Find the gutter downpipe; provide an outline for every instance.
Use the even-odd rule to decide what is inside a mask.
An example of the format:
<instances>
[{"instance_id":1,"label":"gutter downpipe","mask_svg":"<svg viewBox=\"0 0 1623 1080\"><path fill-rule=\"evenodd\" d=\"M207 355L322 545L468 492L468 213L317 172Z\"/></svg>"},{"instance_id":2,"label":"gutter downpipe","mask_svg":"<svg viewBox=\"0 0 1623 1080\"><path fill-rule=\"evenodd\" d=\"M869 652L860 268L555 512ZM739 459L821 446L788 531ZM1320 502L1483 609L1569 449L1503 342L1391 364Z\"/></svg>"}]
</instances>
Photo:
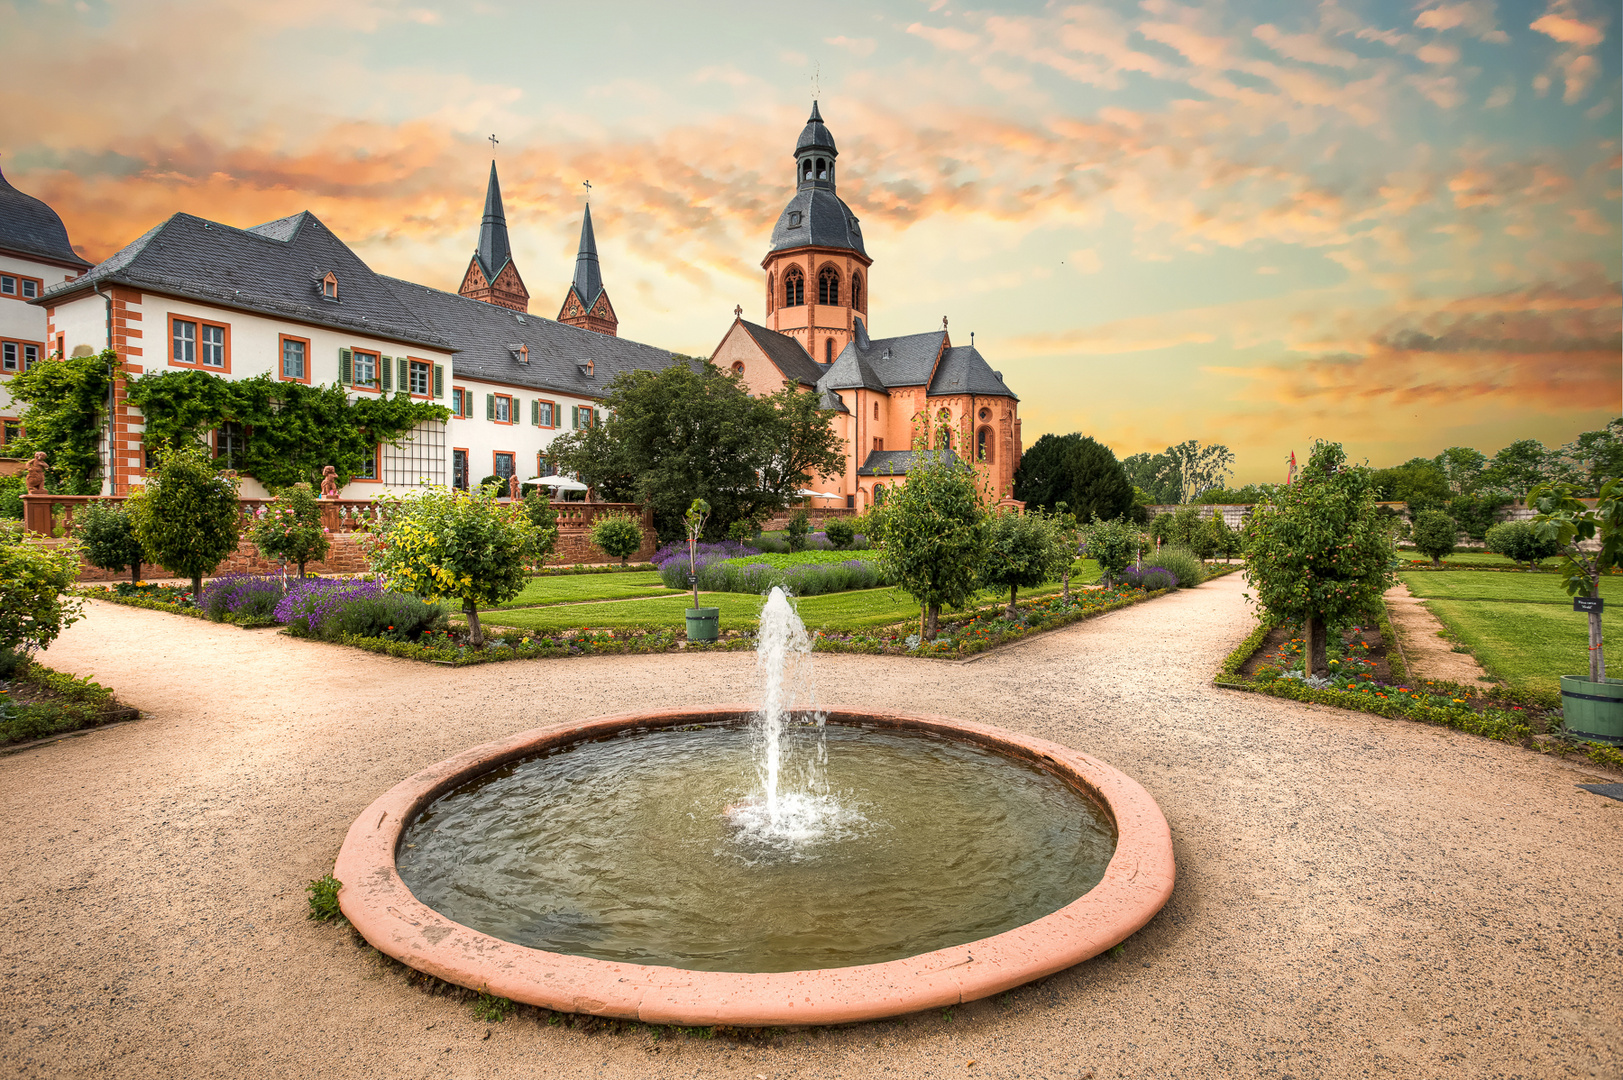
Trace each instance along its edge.
<instances>
[{"instance_id":1,"label":"gutter downpipe","mask_svg":"<svg viewBox=\"0 0 1623 1080\"><path fill-rule=\"evenodd\" d=\"M108 403L107 436L107 462L108 494L112 496L116 495L115 415L117 361L115 353L113 374L115 378L110 379ZM113 347L113 309L111 296L100 291L99 284L92 284L92 291L103 299L106 307L106 347L110 352Z\"/></svg>"}]
</instances>

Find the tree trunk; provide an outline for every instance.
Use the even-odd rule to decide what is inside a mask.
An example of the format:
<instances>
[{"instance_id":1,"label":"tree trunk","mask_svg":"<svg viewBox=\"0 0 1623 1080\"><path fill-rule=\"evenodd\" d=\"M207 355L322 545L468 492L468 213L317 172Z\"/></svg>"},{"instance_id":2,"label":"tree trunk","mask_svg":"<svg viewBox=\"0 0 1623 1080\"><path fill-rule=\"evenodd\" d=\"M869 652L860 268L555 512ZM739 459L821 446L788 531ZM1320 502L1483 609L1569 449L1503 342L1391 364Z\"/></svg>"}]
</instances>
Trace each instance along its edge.
<instances>
[{"instance_id":1,"label":"tree trunk","mask_svg":"<svg viewBox=\"0 0 1623 1080\"><path fill-rule=\"evenodd\" d=\"M1062 592L1063 604L1069 606L1069 570L1062 575Z\"/></svg>"},{"instance_id":2,"label":"tree trunk","mask_svg":"<svg viewBox=\"0 0 1623 1080\"><path fill-rule=\"evenodd\" d=\"M192 577L192 600L195 606L199 601L202 587L202 574L197 574Z\"/></svg>"},{"instance_id":3,"label":"tree trunk","mask_svg":"<svg viewBox=\"0 0 1623 1080\"><path fill-rule=\"evenodd\" d=\"M924 640L933 641L936 637L938 632L940 607L938 603L927 604L924 610Z\"/></svg>"},{"instance_id":4,"label":"tree trunk","mask_svg":"<svg viewBox=\"0 0 1623 1080\"><path fill-rule=\"evenodd\" d=\"M303 580L306 578L306 563L301 559L298 564L298 574L300 579Z\"/></svg>"},{"instance_id":5,"label":"tree trunk","mask_svg":"<svg viewBox=\"0 0 1623 1080\"><path fill-rule=\"evenodd\" d=\"M1440 557L1433 555L1433 569L1441 569L1442 566Z\"/></svg>"},{"instance_id":6,"label":"tree trunk","mask_svg":"<svg viewBox=\"0 0 1623 1080\"><path fill-rule=\"evenodd\" d=\"M463 609L468 621L469 629L469 643L475 648L484 648L484 638L482 628L480 624L476 605L470 600L465 600Z\"/></svg>"},{"instance_id":7,"label":"tree trunk","mask_svg":"<svg viewBox=\"0 0 1623 1080\"><path fill-rule=\"evenodd\" d=\"M1323 619L1317 616L1311 616L1305 621L1304 636L1304 672L1309 675L1328 675L1327 642L1327 630Z\"/></svg>"},{"instance_id":8,"label":"tree trunk","mask_svg":"<svg viewBox=\"0 0 1623 1080\"><path fill-rule=\"evenodd\" d=\"M1588 612L1589 640L1589 669L1591 682L1599 682L1605 677L1605 671L1601 622L1601 612ZM1598 597L1598 581L1592 589L1592 596Z\"/></svg>"},{"instance_id":9,"label":"tree trunk","mask_svg":"<svg viewBox=\"0 0 1623 1080\"><path fill-rule=\"evenodd\" d=\"M1010 599L1005 612L1008 619L1012 620L1017 617L1016 606L1017 586L1011 586Z\"/></svg>"},{"instance_id":10,"label":"tree trunk","mask_svg":"<svg viewBox=\"0 0 1623 1080\"><path fill-rule=\"evenodd\" d=\"M140 559L137 559L131 567L131 579L132 583L137 585L140 583L141 565Z\"/></svg>"}]
</instances>

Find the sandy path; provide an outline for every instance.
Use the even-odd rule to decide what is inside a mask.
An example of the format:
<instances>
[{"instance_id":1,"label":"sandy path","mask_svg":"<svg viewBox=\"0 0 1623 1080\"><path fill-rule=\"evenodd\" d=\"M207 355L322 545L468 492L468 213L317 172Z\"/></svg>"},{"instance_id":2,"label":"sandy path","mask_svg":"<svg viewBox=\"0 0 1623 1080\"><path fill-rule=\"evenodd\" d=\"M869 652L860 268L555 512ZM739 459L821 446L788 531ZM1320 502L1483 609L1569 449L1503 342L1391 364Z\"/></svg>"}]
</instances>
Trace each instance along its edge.
<instances>
[{"instance_id":1,"label":"sandy path","mask_svg":"<svg viewBox=\"0 0 1623 1080\"><path fill-rule=\"evenodd\" d=\"M1470 652L1455 652L1453 642L1439 635L1444 625L1422 600L1414 597L1406 584L1401 583L1387 590L1384 596L1390 620L1398 637L1404 659L1410 668L1410 678L1418 682L1426 680L1450 681L1470 686L1487 681L1485 671Z\"/></svg>"},{"instance_id":2,"label":"sandy path","mask_svg":"<svg viewBox=\"0 0 1623 1080\"><path fill-rule=\"evenodd\" d=\"M945 712L1050 737L1094 752L1141 780L1163 806L1175 834L1180 880L1170 905L1114 959L1100 958L993 1002L835 1031L789 1034L767 1048L638 1034L587 1036L520 1018L489 1028L459 1005L412 988L336 929L306 921L303 884L328 868L351 818L398 778L478 741L561 719L656 704L738 699L754 682L749 655L612 657L445 669L103 604L50 650L52 665L106 680L149 719L0 760L0 884L9 914L0 947L0 1065L8 1075L70 1077L874 1077L1426 1076L1611 1077L1623 1060L1623 805L1573 788L1594 770L1448 731L1210 688L1209 673L1248 628L1235 576L958 665L856 656L818 658L825 701Z\"/></svg>"}]
</instances>

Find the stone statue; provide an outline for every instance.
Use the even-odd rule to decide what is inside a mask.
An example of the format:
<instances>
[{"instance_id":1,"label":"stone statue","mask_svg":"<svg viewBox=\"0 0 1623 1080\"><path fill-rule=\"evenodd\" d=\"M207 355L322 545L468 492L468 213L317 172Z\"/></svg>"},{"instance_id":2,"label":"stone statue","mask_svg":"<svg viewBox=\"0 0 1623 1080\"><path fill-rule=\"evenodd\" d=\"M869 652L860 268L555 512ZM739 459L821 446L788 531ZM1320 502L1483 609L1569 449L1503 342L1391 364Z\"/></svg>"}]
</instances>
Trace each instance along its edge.
<instances>
[{"instance_id":1,"label":"stone statue","mask_svg":"<svg viewBox=\"0 0 1623 1080\"><path fill-rule=\"evenodd\" d=\"M339 497L336 475L336 470L333 465L324 466L321 484L321 497L335 499Z\"/></svg>"},{"instance_id":2,"label":"stone statue","mask_svg":"<svg viewBox=\"0 0 1623 1080\"><path fill-rule=\"evenodd\" d=\"M521 498L521 485L519 479L516 474L508 478L509 498L516 500Z\"/></svg>"},{"instance_id":3,"label":"stone statue","mask_svg":"<svg viewBox=\"0 0 1623 1080\"><path fill-rule=\"evenodd\" d=\"M47 493L45 487L45 473L47 461L45 452L35 452L32 459L27 467L26 476L26 489L28 495L43 495Z\"/></svg>"}]
</instances>

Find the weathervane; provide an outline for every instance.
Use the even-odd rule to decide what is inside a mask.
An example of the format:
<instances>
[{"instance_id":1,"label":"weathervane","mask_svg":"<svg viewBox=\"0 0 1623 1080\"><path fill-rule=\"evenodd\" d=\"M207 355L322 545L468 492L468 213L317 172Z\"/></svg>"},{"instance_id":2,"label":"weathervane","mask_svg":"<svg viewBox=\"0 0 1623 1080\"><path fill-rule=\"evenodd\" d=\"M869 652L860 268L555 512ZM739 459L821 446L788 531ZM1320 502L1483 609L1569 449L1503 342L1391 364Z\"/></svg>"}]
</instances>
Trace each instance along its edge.
<instances>
[{"instance_id":1,"label":"weathervane","mask_svg":"<svg viewBox=\"0 0 1623 1080\"><path fill-rule=\"evenodd\" d=\"M495 151L495 148L499 141L495 135L493 134L487 138L492 143L493 149L493 155Z\"/></svg>"},{"instance_id":2,"label":"weathervane","mask_svg":"<svg viewBox=\"0 0 1623 1080\"><path fill-rule=\"evenodd\" d=\"M814 65L813 85L814 93L814 100L820 99L820 61Z\"/></svg>"}]
</instances>

